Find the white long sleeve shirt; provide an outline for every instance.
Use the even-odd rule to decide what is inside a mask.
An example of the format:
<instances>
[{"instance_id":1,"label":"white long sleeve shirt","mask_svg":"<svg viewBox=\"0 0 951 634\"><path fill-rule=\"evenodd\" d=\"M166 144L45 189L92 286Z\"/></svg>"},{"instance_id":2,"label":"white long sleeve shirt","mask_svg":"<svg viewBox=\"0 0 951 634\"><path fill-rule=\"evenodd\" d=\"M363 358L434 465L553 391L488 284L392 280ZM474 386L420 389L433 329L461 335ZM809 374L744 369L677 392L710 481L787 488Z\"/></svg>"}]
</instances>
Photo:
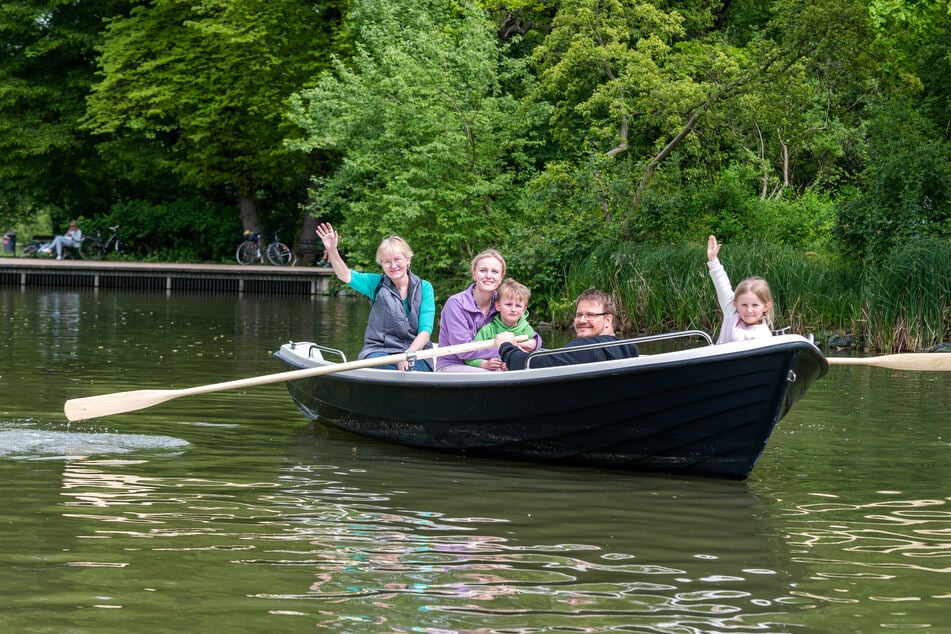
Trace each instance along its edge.
<instances>
[{"instance_id":1,"label":"white long sleeve shirt","mask_svg":"<svg viewBox=\"0 0 951 634\"><path fill-rule=\"evenodd\" d=\"M772 331L769 325L764 322L750 326L743 322L733 303L735 294L727 273L717 257L707 263L717 294L718 302L723 313L723 318L717 343L725 343L733 341L743 341L771 337Z\"/></svg>"}]
</instances>

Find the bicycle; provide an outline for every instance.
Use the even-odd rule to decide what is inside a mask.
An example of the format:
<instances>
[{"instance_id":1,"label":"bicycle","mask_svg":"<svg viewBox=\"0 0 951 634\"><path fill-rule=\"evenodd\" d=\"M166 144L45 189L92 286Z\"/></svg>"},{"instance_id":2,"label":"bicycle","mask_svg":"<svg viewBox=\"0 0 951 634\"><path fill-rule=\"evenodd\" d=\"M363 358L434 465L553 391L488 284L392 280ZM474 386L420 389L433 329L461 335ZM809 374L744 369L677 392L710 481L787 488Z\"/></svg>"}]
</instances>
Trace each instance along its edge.
<instances>
[{"instance_id":1,"label":"bicycle","mask_svg":"<svg viewBox=\"0 0 951 634\"><path fill-rule=\"evenodd\" d=\"M274 233L274 239L265 249L262 233L246 231L242 242L238 247L236 253L236 259L239 264L244 265L252 264L255 260L263 264L266 255L268 261L275 266L285 266L292 263L294 255L290 248L279 240L278 233Z\"/></svg>"},{"instance_id":2,"label":"bicycle","mask_svg":"<svg viewBox=\"0 0 951 634\"><path fill-rule=\"evenodd\" d=\"M104 241L98 231L95 235L87 235L81 240L79 248L79 254L82 259L87 260L99 260L104 257L112 250L116 255L121 253L120 235L118 230L119 225L109 227L111 233Z\"/></svg>"}]
</instances>

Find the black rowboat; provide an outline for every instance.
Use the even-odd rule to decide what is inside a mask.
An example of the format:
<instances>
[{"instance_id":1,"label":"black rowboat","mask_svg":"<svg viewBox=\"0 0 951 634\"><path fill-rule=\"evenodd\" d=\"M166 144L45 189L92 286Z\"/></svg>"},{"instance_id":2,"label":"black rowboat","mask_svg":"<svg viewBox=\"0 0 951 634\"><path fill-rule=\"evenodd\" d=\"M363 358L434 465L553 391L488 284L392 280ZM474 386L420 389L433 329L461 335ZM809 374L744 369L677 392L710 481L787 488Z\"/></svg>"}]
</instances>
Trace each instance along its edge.
<instances>
[{"instance_id":1,"label":"black rowboat","mask_svg":"<svg viewBox=\"0 0 951 634\"><path fill-rule=\"evenodd\" d=\"M812 383L826 374L829 362L809 340L797 335L780 335L767 340L709 345L615 361L484 374L399 372L372 368L335 372L286 381L289 393L300 410L312 420L360 435L420 448L504 459L740 479L747 478L763 451L775 425L806 392ZM309 342L285 343L274 355L293 370L335 365L325 357L331 352L344 359L341 352ZM706 334L690 331L661 337L666 338L702 336L710 344ZM627 340L641 345L651 337Z\"/></svg>"}]
</instances>

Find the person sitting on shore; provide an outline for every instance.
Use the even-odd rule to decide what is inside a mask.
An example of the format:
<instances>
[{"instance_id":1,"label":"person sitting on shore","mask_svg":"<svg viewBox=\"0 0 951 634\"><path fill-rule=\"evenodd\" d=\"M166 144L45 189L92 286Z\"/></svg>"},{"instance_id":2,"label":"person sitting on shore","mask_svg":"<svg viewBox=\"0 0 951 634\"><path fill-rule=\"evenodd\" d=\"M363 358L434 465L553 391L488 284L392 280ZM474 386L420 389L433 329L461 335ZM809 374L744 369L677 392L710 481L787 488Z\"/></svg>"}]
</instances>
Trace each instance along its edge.
<instances>
[{"instance_id":1,"label":"person sitting on shore","mask_svg":"<svg viewBox=\"0 0 951 634\"><path fill-rule=\"evenodd\" d=\"M612 295L596 289L588 289L577 298L573 325L577 336L564 347L568 348L599 343L616 342L622 340L615 335L614 324L616 313L616 305ZM635 344L605 346L584 350L560 352L538 356L531 361L531 368L549 367L629 358L638 356L639 352ZM530 354L516 346L515 335L509 332L501 332L495 336L495 342L501 359L509 370L518 370L525 369Z\"/></svg>"},{"instance_id":2,"label":"person sitting on shore","mask_svg":"<svg viewBox=\"0 0 951 634\"><path fill-rule=\"evenodd\" d=\"M56 253L56 260L63 260L63 247L74 248L79 248L83 235L79 228L76 220L71 220L67 232L63 235L57 235L54 239L50 246L50 251L55 249Z\"/></svg>"},{"instance_id":3,"label":"person sitting on shore","mask_svg":"<svg viewBox=\"0 0 951 634\"><path fill-rule=\"evenodd\" d=\"M383 268L383 273L364 273L348 268L338 250L339 236L330 223L321 223L315 231L323 243L329 263L338 279L369 299L371 303L371 309L365 333L364 346L357 358L364 359L418 351L432 347L431 340L435 317L435 295L431 283L420 278L409 270L414 252L403 238L393 235L383 238L376 252L376 262ZM410 369L407 361L377 367L386 369L432 371L429 359L418 359Z\"/></svg>"},{"instance_id":4,"label":"person sitting on shore","mask_svg":"<svg viewBox=\"0 0 951 634\"><path fill-rule=\"evenodd\" d=\"M708 268L717 293L718 302L723 313L723 318L717 343L723 343L772 337L773 303L770 288L767 282L761 277L749 277L740 282L734 292L727 273L717 257L721 246L714 235L709 235L707 246Z\"/></svg>"},{"instance_id":5,"label":"person sitting on shore","mask_svg":"<svg viewBox=\"0 0 951 634\"><path fill-rule=\"evenodd\" d=\"M532 292L526 286L510 278L505 278L497 290L495 304L497 312L491 321L480 329L476 335L475 341L484 341L494 339L495 335L501 332L510 332L516 336L525 335L528 339L517 344L522 350L529 353L541 347L541 339L527 321L527 306ZM492 370L506 370L505 364L497 363L495 359L471 359L466 361L467 365Z\"/></svg>"}]
</instances>

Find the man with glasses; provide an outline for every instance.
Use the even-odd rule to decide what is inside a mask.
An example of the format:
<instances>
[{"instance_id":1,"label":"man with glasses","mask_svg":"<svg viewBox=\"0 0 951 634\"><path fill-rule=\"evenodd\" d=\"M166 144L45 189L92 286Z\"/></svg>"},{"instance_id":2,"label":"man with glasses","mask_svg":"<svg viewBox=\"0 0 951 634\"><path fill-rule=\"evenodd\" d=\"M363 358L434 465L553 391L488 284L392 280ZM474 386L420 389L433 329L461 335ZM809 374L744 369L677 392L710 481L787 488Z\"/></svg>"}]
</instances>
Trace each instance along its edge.
<instances>
[{"instance_id":1,"label":"man with glasses","mask_svg":"<svg viewBox=\"0 0 951 634\"><path fill-rule=\"evenodd\" d=\"M616 308L613 296L596 289L587 289L575 300L576 310L573 323L577 336L564 347L575 347L622 340L614 333L614 323ZM540 356L532 360L530 368L548 367L635 357L640 353L634 344L604 346ZM495 336L495 341L500 357L508 370L525 369L529 354L521 350L515 343L515 336L509 332L503 332Z\"/></svg>"}]
</instances>

